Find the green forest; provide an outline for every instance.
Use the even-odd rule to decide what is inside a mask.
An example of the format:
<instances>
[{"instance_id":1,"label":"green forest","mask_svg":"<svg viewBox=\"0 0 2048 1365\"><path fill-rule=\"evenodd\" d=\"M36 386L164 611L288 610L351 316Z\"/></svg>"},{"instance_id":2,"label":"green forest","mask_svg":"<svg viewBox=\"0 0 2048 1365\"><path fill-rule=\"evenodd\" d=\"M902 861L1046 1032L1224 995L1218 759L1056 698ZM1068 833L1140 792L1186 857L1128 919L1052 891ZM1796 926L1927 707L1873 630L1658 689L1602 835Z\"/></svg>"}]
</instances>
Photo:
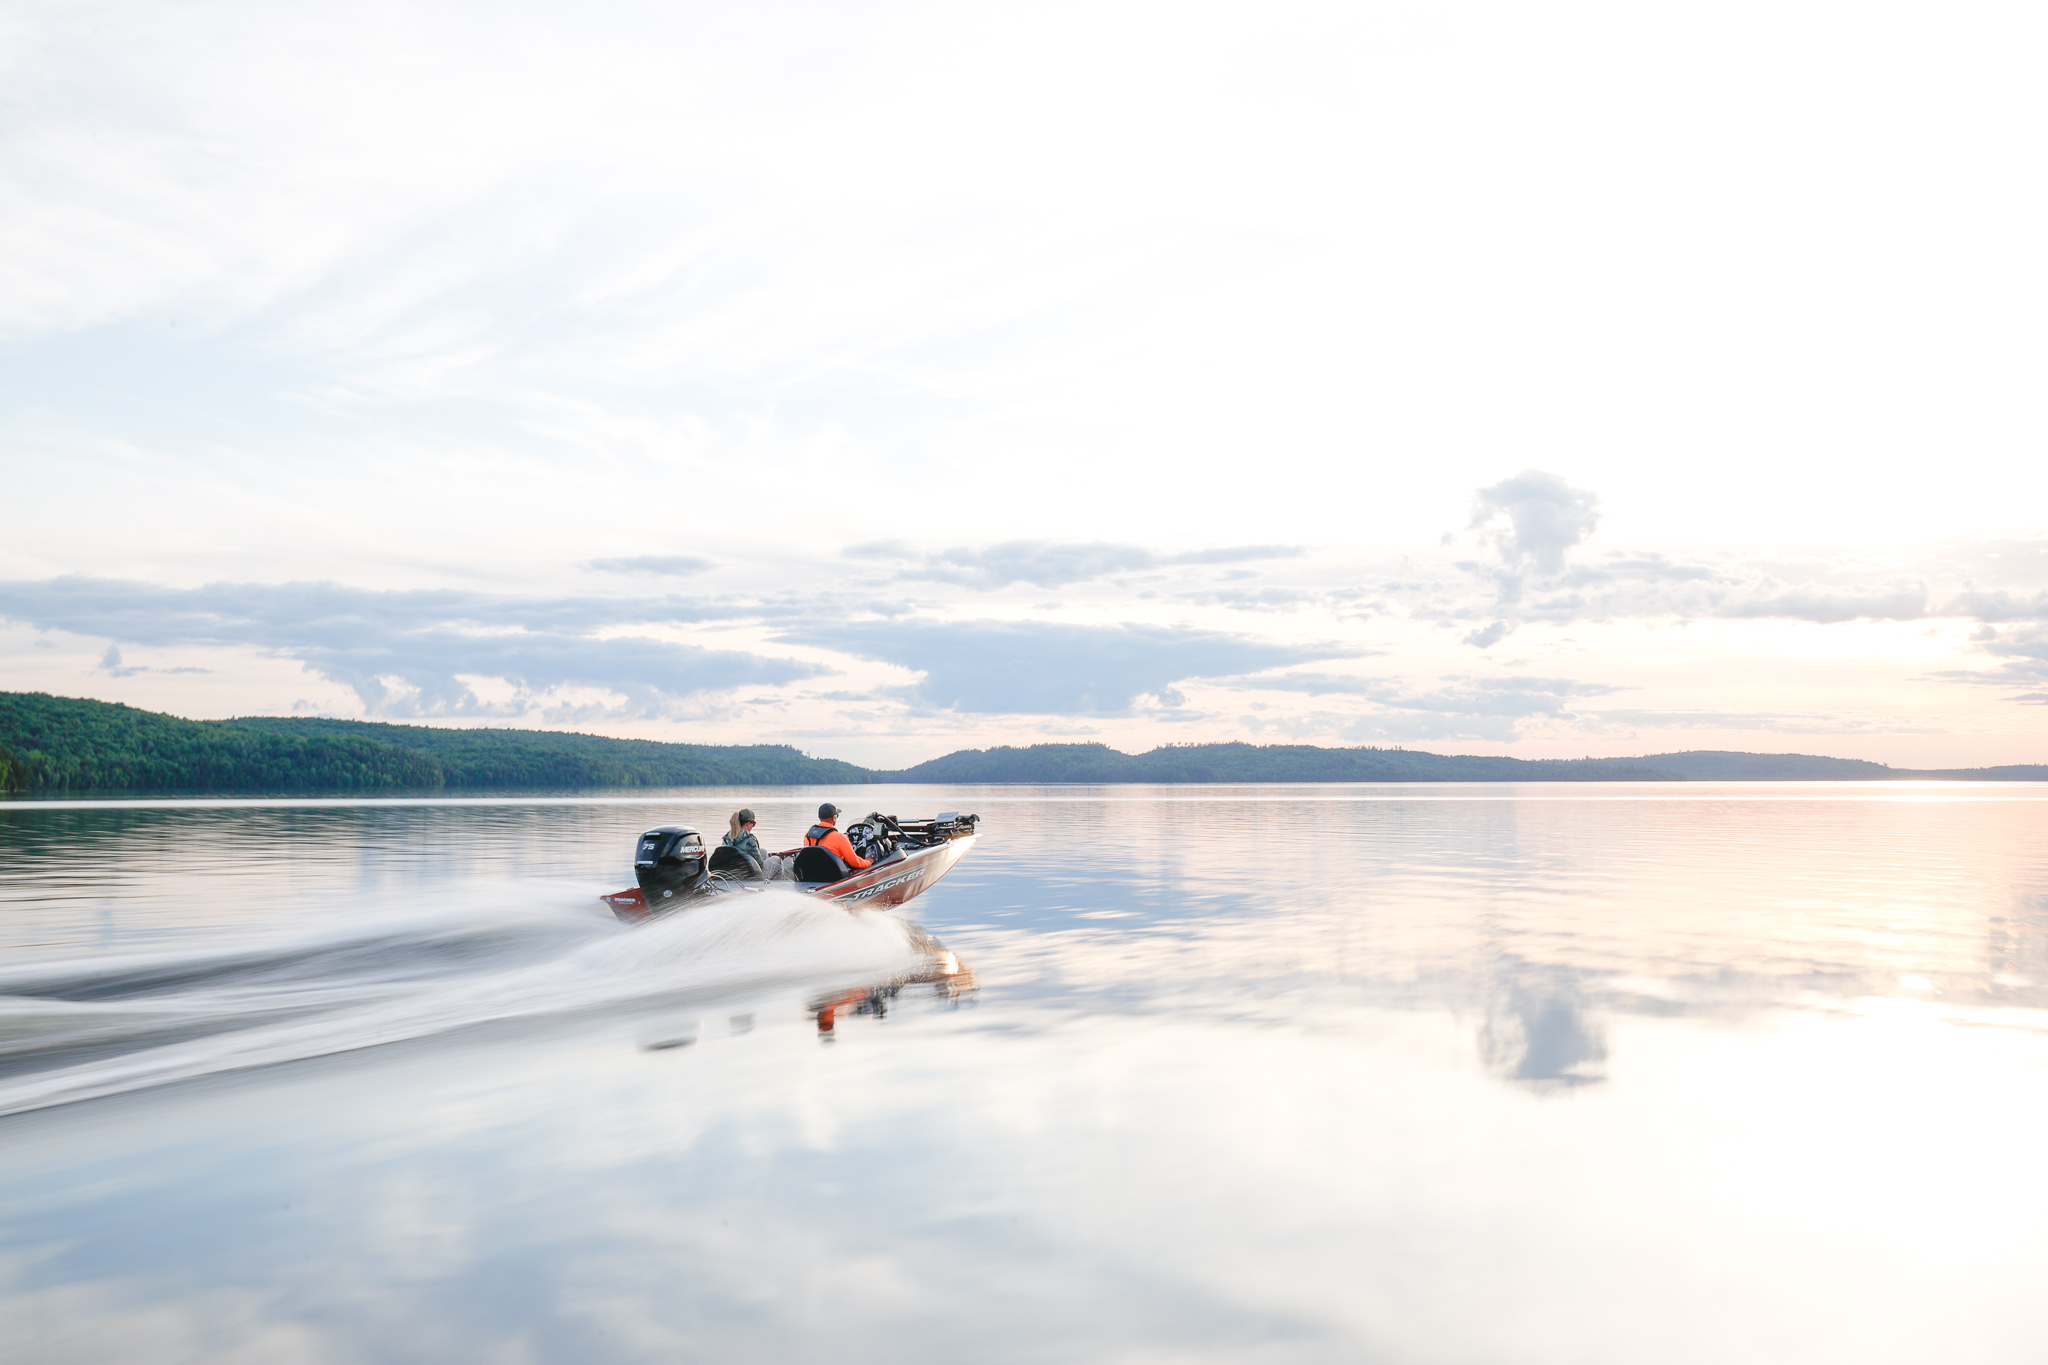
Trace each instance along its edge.
<instances>
[{"instance_id":1,"label":"green forest","mask_svg":"<svg viewBox=\"0 0 2048 1365\"><path fill-rule=\"evenodd\" d=\"M1526 760L1507 757L1446 755L1396 748L1228 744L1167 746L1133 756L1100 744L1053 744L960 751L901 770L874 770L832 759L812 758L786 745L714 746L621 739L569 732L405 725L330 719L263 717L198 722L118 704L33 693L0 693L0 791L60 795L96 793L273 794L392 794L445 791L554 791L728 785L1302 782L1976 779L2048 781L2048 765L2026 765L1970 770L1916 771L1823 756L1696 751L1625 759Z\"/></svg>"},{"instance_id":2,"label":"green forest","mask_svg":"<svg viewBox=\"0 0 2048 1365\"><path fill-rule=\"evenodd\" d=\"M449 790L539 790L867 782L876 776L849 763L809 758L789 746L705 746L619 739L571 733L496 729L457 729L304 718L253 718L197 722L118 704L29 693L0 693L0 785L19 792L393 793Z\"/></svg>"},{"instance_id":3,"label":"green forest","mask_svg":"<svg viewBox=\"0 0 2048 1365\"><path fill-rule=\"evenodd\" d=\"M906 769L893 780L938 783L1147 783L1393 781L1678 780L1678 774L1636 764L1442 755L1399 749L1227 744L1167 746L1131 756L1100 744L1043 744L1028 747L962 751Z\"/></svg>"}]
</instances>

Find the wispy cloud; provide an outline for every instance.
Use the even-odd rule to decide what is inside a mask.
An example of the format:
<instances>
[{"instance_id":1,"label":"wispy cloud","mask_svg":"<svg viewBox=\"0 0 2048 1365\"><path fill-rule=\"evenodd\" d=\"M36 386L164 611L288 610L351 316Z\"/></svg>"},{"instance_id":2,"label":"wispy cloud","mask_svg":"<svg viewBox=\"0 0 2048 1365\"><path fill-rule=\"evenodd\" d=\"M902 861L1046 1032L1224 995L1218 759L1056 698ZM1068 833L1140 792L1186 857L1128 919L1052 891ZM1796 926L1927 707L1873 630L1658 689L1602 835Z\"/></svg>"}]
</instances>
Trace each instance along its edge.
<instances>
[{"instance_id":1,"label":"wispy cloud","mask_svg":"<svg viewBox=\"0 0 2048 1365\"><path fill-rule=\"evenodd\" d=\"M683 555L643 555L623 558L602 558L586 561L586 568L606 572L654 576L686 576L702 572L714 567L713 561L699 557Z\"/></svg>"},{"instance_id":2,"label":"wispy cloud","mask_svg":"<svg viewBox=\"0 0 2048 1365\"><path fill-rule=\"evenodd\" d=\"M1175 600L1194 604L1221 606L1234 611L1259 612L1292 611L1329 601L1329 595L1307 589L1277 587L1256 589L1225 589L1175 594Z\"/></svg>"},{"instance_id":3,"label":"wispy cloud","mask_svg":"<svg viewBox=\"0 0 2048 1365\"><path fill-rule=\"evenodd\" d=\"M1495 559L1461 562L1462 578L1422 564L1367 586L1361 594L1388 612L1466 627L1465 642L1483 647L1494 646L1528 623L1560 625L1631 620L1776 620L1828 625L1860 621L1972 620L1985 623L2048 622L2048 591L2033 585L1985 585L1980 580L1998 572L2034 569L2031 541L2005 545L2005 559L1970 565L1974 581L1955 582L1956 571L1931 552L1916 565L1901 566L1894 558L1871 563L1853 553L1815 554L1797 561L1725 551L1704 564L1641 551L1560 557L1579 548L1572 538L1583 524L1539 525L1525 546L1509 521L1493 525L1493 540L1505 541ZM1538 571L1545 562L1561 566L1553 575Z\"/></svg>"},{"instance_id":4,"label":"wispy cloud","mask_svg":"<svg viewBox=\"0 0 2048 1365\"><path fill-rule=\"evenodd\" d=\"M1211 630L1130 624L1094 625L1036 622L914 620L814 625L784 632L778 638L790 643L823 647L916 670L926 675L914 688L917 699L935 708L985 714L1109 715L1127 712L1141 696L1152 695L1170 707L1179 701L1174 684L1196 677L1216 677L1347 655L1343 646L1305 647L1274 644Z\"/></svg>"},{"instance_id":5,"label":"wispy cloud","mask_svg":"<svg viewBox=\"0 0 2048 1365\"><path fill-rule=\"evenodd\" d=\"M1937 675L1947 680L2003 687L2023 686L2048 681L2048 627L2031 624L2021 629L1988 627L1973 637L1973 648L2001 662L1997 667L1986 670L1948 670ZM2035 697L2028 695L2009 698L2016 701L2031 702Z\"/></svg>"},{"instance_id":6,"label":"wispy cloud","mask_svg":"<svg viewBox=\"0 0 2048 1365\"><path fill-rule=\"evenodd\" d=\"M1499 716L1387 711L1351 720L1337 731L1341 737L1358 743L1428 741L1482 741L1506 744L1518 742L1521 737L1519 728L1512 718Z\"/></svg>"},{"instance_id":7,"label":"wispy cloud","mask_svg":"<svg viewBox=\"0 0 2048 1365\"><path fill-rule=\"evenodd\" d=\"M1595 724L1627 728L1769 732L1773 733L1850 735L1936 733L1942 728L1934 724L1901 722L1889 717L1837 711L1746 711L1703 709L1637 709L1607 709L1583 714L1586 720Z\"/></svg>"},{"instance_id":8,"label":"wispy cloud","mask_svg":"<svg viewBox=\"0 0 2048 1365\"><path fill-rule=\"evenodd\" d=\"M530 599L455 591L377 592L328 583L255 584L223 583L188 589L78 577L0 584L0 616L43 628L142 646L244 646L300 662L319 675L351 688L371 714L398 716L523 714L535 695L563 688L595 688L625 696L622 714L660 715L682 698L744 686L773 685L829 673L823 665L639 636L595 634L618 626L693 619L696 608L674 600L652 602L597 598ZM501 679L518 693L513 702L486 703L469 679ZM118 647L105 657L118 667Z\"/></svg>"},{"instance_id":9,"label":"wispy cloud","mask_svg":"<svg viewBox=\"0 0 2048 1365\"><path fill-rule=\"evenodd\" d=\"M1929 591L1924 581L1863 588L1806 587L1763 596L1739 597L1720 605L1714 614L1725 619L1779 619L1831 624L1855 620L1883 620L1906 621L1926 619L1930 614Z\"/></svg>"},{"instance_id":10,"label":"wispy cloud","mask_svg":"<svg viewBox=\"0 0 2048 1365\"><path fill-rule=\"evenodd\" d=\"M1295 675L1282 681L1299 681L1301 690L1317 694L1347 690L1397 708L1464 715L1523 716L1562 714L1572 698L1611 695L1628 689L1605 684L1567 679L1519 676L1484 678L1462 675L1447 675L1435 689L1416 691L1397 683L1359 679L1357 687L1345 685L1353 680L1325 675Z\"/></svg>"},{"instance_id":11,"label":"wispy cloud","mask_svg":"<svg viewBox=\"0 0 2048 1365\"><path fill-rule=\"evenodd\" d=\"M1418 688L1399 678L1300 672L1267 677L1232 678L1226 684L1241 690L1303 693L1313 696L1354 696L1374 704L1373 712L1330 722L1348 737L1364 739L1421 739L1474 738L1513 741L1520 737L1517 722L1531 718L1563 718L1571 716L1574 699L1612 695L1629 689L1596 682L1528 676L1480 677L1455 673L1441 678L1434 687Z\"/></svg>"},{"instance_id":12,"label":"wispy cloud","mask_svg":"<svg viewBox=\"0 0 2048 1365\"><path fill-rule=\"evenodd\" d=\"M1180 566L1233 564L1298 557L1303 547L1282 545L1227 546L1173 554L1160 553L1138 545L1100 542L1069 543L1046 540L1020 540L980 547L957 547L924 555L894 541L851 546L845 553L854 558L899 562L898 578L946 583L986 592L1021 583L1043 588L1053 588L1140 571Z\"/></svg>"},{"instance_id":13,"label":"wispy cloud","mask_svg":"<svg viewBox=\"0 0 2048 1365\"><path fill-rule=\"evenodd\" d=\"M1942 605L1944 615L1969 619L1988 624L2048 621L2048 589L2026 596L2006 590L1983 590L1972 588L1957 594Z\"/></svg>"},{"instance_id":14,"label":"wispy cloud","mask_svg":"<svg viewBox=\"0 0 2048 1365\"><path fill-rule=\"evenodd\" d=\"M179 666L159 667L127 664L119 647L110 645L101 657L97 671L119 678L126 678L144 674L206 674L213 670L194 666Z\"/></svg>"}]
</instances>

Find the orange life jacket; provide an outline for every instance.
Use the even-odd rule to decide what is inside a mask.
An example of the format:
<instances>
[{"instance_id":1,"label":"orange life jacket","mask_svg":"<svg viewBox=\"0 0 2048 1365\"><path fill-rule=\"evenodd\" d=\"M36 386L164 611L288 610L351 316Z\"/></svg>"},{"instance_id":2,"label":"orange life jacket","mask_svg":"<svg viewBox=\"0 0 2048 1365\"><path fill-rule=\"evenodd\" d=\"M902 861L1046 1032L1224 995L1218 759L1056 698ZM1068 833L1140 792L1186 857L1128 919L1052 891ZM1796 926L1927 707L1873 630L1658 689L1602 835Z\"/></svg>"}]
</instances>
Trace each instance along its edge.
<instances>
[{"instance_id":1,"label":"orange life jacket","mask_svg":"<svg viewBox=\"0 0 2048 1365\"><path fill-rule=\"evenodd\" d=\"M811 827L804 840L805 846L819 846L836 855L849 867L858 870L871 866L871 861L856 853L846 835L829 824L822 822Z\"/></svg>"}]
</instances>

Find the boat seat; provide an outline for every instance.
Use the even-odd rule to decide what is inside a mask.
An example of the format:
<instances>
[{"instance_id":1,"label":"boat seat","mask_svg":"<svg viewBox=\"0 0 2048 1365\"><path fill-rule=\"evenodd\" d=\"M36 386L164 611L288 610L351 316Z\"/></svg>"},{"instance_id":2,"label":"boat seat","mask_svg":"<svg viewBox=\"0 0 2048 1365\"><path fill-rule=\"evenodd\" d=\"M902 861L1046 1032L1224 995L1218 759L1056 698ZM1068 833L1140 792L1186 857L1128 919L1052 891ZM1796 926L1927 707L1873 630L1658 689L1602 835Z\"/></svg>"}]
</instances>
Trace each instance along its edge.
<instances>
[{"instance_id":1,"label":"boat seat","mask_svg":"<svg viewBox=\"0 0 2048 1365\"><path fill-rule=\"evenodd\" d=\"M835 882L850 875L851 870L837 855L822 847L808 845L797 850L792 867L793 879L799 882L824 883Z\"/></svg>"},{"instance_id":2,"label":"boat seat","mask_svg":"<svg viewBox=\"0 0 2048 1365\"><path fill-rule=\"evenodd\" d=\"M759 862L743 851L729 845L720 845L711 851L708 862L708 870L712 875L741 880L758 880L764 878L764 870Z\"/></svg>"}]
</instances>

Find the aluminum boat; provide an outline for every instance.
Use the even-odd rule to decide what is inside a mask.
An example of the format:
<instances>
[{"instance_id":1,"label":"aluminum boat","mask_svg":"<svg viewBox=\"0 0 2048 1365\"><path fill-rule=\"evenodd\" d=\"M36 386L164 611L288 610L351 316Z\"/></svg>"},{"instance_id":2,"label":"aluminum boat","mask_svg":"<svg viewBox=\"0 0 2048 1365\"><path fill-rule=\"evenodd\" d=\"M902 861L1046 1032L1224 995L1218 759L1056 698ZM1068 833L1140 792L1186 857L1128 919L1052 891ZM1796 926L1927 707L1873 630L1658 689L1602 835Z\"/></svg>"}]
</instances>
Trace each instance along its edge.
<instances>
[{"instance_id":1,"label":"aluminum boat","mask_svg":"<svg viewBox=\"0 0 2048 1365\"><path fill-rule=\"evenodd\" d=\"M929 819L907 821L873 812L844 830L855 851L872 862L865 869L853 869L826 848L807 846L755 859L730 845L708 846L702 833L688 826L663 826L642 833L635 846L636 886L601 898L623 922L642 921L704 903L705 897L756 892L778 885L853 909L902 905L930 888L968 852L977 837L978 816L948 812Z\"/></svg>"}]
</instances>

